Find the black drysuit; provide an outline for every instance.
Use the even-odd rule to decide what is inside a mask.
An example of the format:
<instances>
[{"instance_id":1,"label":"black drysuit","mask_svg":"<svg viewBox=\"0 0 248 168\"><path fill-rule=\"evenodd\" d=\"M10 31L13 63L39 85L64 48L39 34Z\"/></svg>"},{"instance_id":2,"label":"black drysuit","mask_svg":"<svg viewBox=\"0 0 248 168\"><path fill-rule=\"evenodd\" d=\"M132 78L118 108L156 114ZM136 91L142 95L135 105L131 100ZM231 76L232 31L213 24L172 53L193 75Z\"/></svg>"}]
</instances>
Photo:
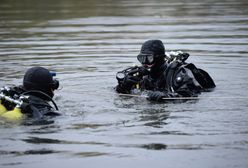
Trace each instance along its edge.
<instances>
[{"instance_id":1,"label":"black drysuit","mask_svg":"<svg viewBox=\"0 0 248 168\"><path fill-rule=\"evenodd\" d=\"M161 65L157 66L149 71L142 67L143 66L130 68L127 70L120 71L124 74L124 78L120 79L117 78L118 84L115 89L119 93L129 94L134 93L135 90L148 91L148 99L157 101L162 100L163 97L189 97L196 96L203 91L208 91L216 86L213 80L207 72L197 67L193 64L180 61L174 61L169 63L165 62L161 63Z\"/></svg>"}]
</instances>

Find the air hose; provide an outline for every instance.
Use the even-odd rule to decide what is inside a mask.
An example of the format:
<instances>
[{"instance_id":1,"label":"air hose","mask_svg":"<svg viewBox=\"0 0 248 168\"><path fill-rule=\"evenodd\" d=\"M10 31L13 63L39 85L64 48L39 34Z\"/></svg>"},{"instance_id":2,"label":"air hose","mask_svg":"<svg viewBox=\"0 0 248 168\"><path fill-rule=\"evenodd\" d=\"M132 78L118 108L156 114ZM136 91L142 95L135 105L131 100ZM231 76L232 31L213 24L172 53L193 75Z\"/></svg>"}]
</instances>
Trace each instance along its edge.
<instances>
[{"instance_id":1,"label":"air hose","mask_svg":"<svg viewBox=\"0 0 248 168\"><path fill-rule=\"evenodd\" d=\"M29 90L31 91L27 91L21 94L22 95L26 95L32 93L38 93L45 96L46 97L52 102L56 110L59 110L57 105L51 97L47 94L41 91L35 90Z\"/></svg>"}]
</instances>

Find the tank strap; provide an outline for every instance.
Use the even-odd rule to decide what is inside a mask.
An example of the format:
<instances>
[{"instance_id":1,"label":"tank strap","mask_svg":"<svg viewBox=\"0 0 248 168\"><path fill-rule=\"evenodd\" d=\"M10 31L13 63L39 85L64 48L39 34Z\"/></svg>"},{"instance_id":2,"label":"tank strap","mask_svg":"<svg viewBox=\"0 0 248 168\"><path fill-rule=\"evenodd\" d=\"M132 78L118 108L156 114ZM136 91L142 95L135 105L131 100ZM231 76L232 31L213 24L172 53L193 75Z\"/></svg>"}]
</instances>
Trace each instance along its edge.
<instances>
[{"instance_id":1,"label":"tank strap","mask_svg":"<svg viewBox=\"0 0 248 168\"><path fill-rule=\"evenodd\" d=\"M166 86L167 90L172 91L170 92L174 92L175 90L173 86L174 78L175 75L177 70L178 70L178 66L179 68L182 64L181 63L177 61L174 61L170 63L166 70L164 74L166 81Z\"/></svg>"}]
</instances>

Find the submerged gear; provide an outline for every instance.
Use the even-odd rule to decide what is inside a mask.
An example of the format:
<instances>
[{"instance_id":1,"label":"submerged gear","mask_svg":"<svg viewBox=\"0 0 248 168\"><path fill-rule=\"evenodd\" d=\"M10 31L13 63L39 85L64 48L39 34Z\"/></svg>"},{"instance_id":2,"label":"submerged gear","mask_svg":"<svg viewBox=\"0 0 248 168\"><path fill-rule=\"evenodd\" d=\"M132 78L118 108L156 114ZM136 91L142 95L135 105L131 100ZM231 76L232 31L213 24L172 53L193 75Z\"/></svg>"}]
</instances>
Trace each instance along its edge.
<instances>
[{"instance_id":1,"label":"submerged gear","mask_svg":"<svg viewBox=\"0 0 248 168\"><path fill-rule=\"evenodd\" d=\"M58 89L59 85L59 83L56 79L52 79L54 74L51 74L48 70L42 67L34 67L29 69L28 69L24 76L23 81L23 85L26 90L39 90L47 94L51 97L53 97L54 96L53 91L54 90Z\"/></svg>"}]
</instances>

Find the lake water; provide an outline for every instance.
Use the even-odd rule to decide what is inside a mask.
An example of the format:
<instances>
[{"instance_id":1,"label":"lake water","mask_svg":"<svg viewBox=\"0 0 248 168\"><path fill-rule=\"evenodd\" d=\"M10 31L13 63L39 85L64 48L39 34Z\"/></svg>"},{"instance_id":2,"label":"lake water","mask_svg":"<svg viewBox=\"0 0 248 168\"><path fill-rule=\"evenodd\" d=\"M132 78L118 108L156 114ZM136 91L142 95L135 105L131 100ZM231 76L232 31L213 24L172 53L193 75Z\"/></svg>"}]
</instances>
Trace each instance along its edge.
<instances>
[{"instance_id":1,"label":"lake water","mask_svg":"<svg viewBox=\"0 0 248 168\"><path fill-rule=\"evenodd\" d=\"M224 1L208 0L204 1L182 0L119 0L69 0L0 0L0 86L15 84L21 84L23 75L27 69L33 66L43 66L56 72L62 88L56 92L55 99L63 115L45 124L27 125L0 125L0 167L32 168L57 167L104 167L183 168L187 167L196 168L202 167L211 168L248 168L248 162L248 55L248 2L244 0L228 0ZM164 43L167 51L174 50L182 50L191 54L188 61L209 72L217 86L216 91L201 94L200 99L181 103L152 103L143 98L121 97L112 90L117 83L115 76L116 72L138 63L136 57L143 42L149 39L161 39Z\"/></svg>"}]
</instances>

